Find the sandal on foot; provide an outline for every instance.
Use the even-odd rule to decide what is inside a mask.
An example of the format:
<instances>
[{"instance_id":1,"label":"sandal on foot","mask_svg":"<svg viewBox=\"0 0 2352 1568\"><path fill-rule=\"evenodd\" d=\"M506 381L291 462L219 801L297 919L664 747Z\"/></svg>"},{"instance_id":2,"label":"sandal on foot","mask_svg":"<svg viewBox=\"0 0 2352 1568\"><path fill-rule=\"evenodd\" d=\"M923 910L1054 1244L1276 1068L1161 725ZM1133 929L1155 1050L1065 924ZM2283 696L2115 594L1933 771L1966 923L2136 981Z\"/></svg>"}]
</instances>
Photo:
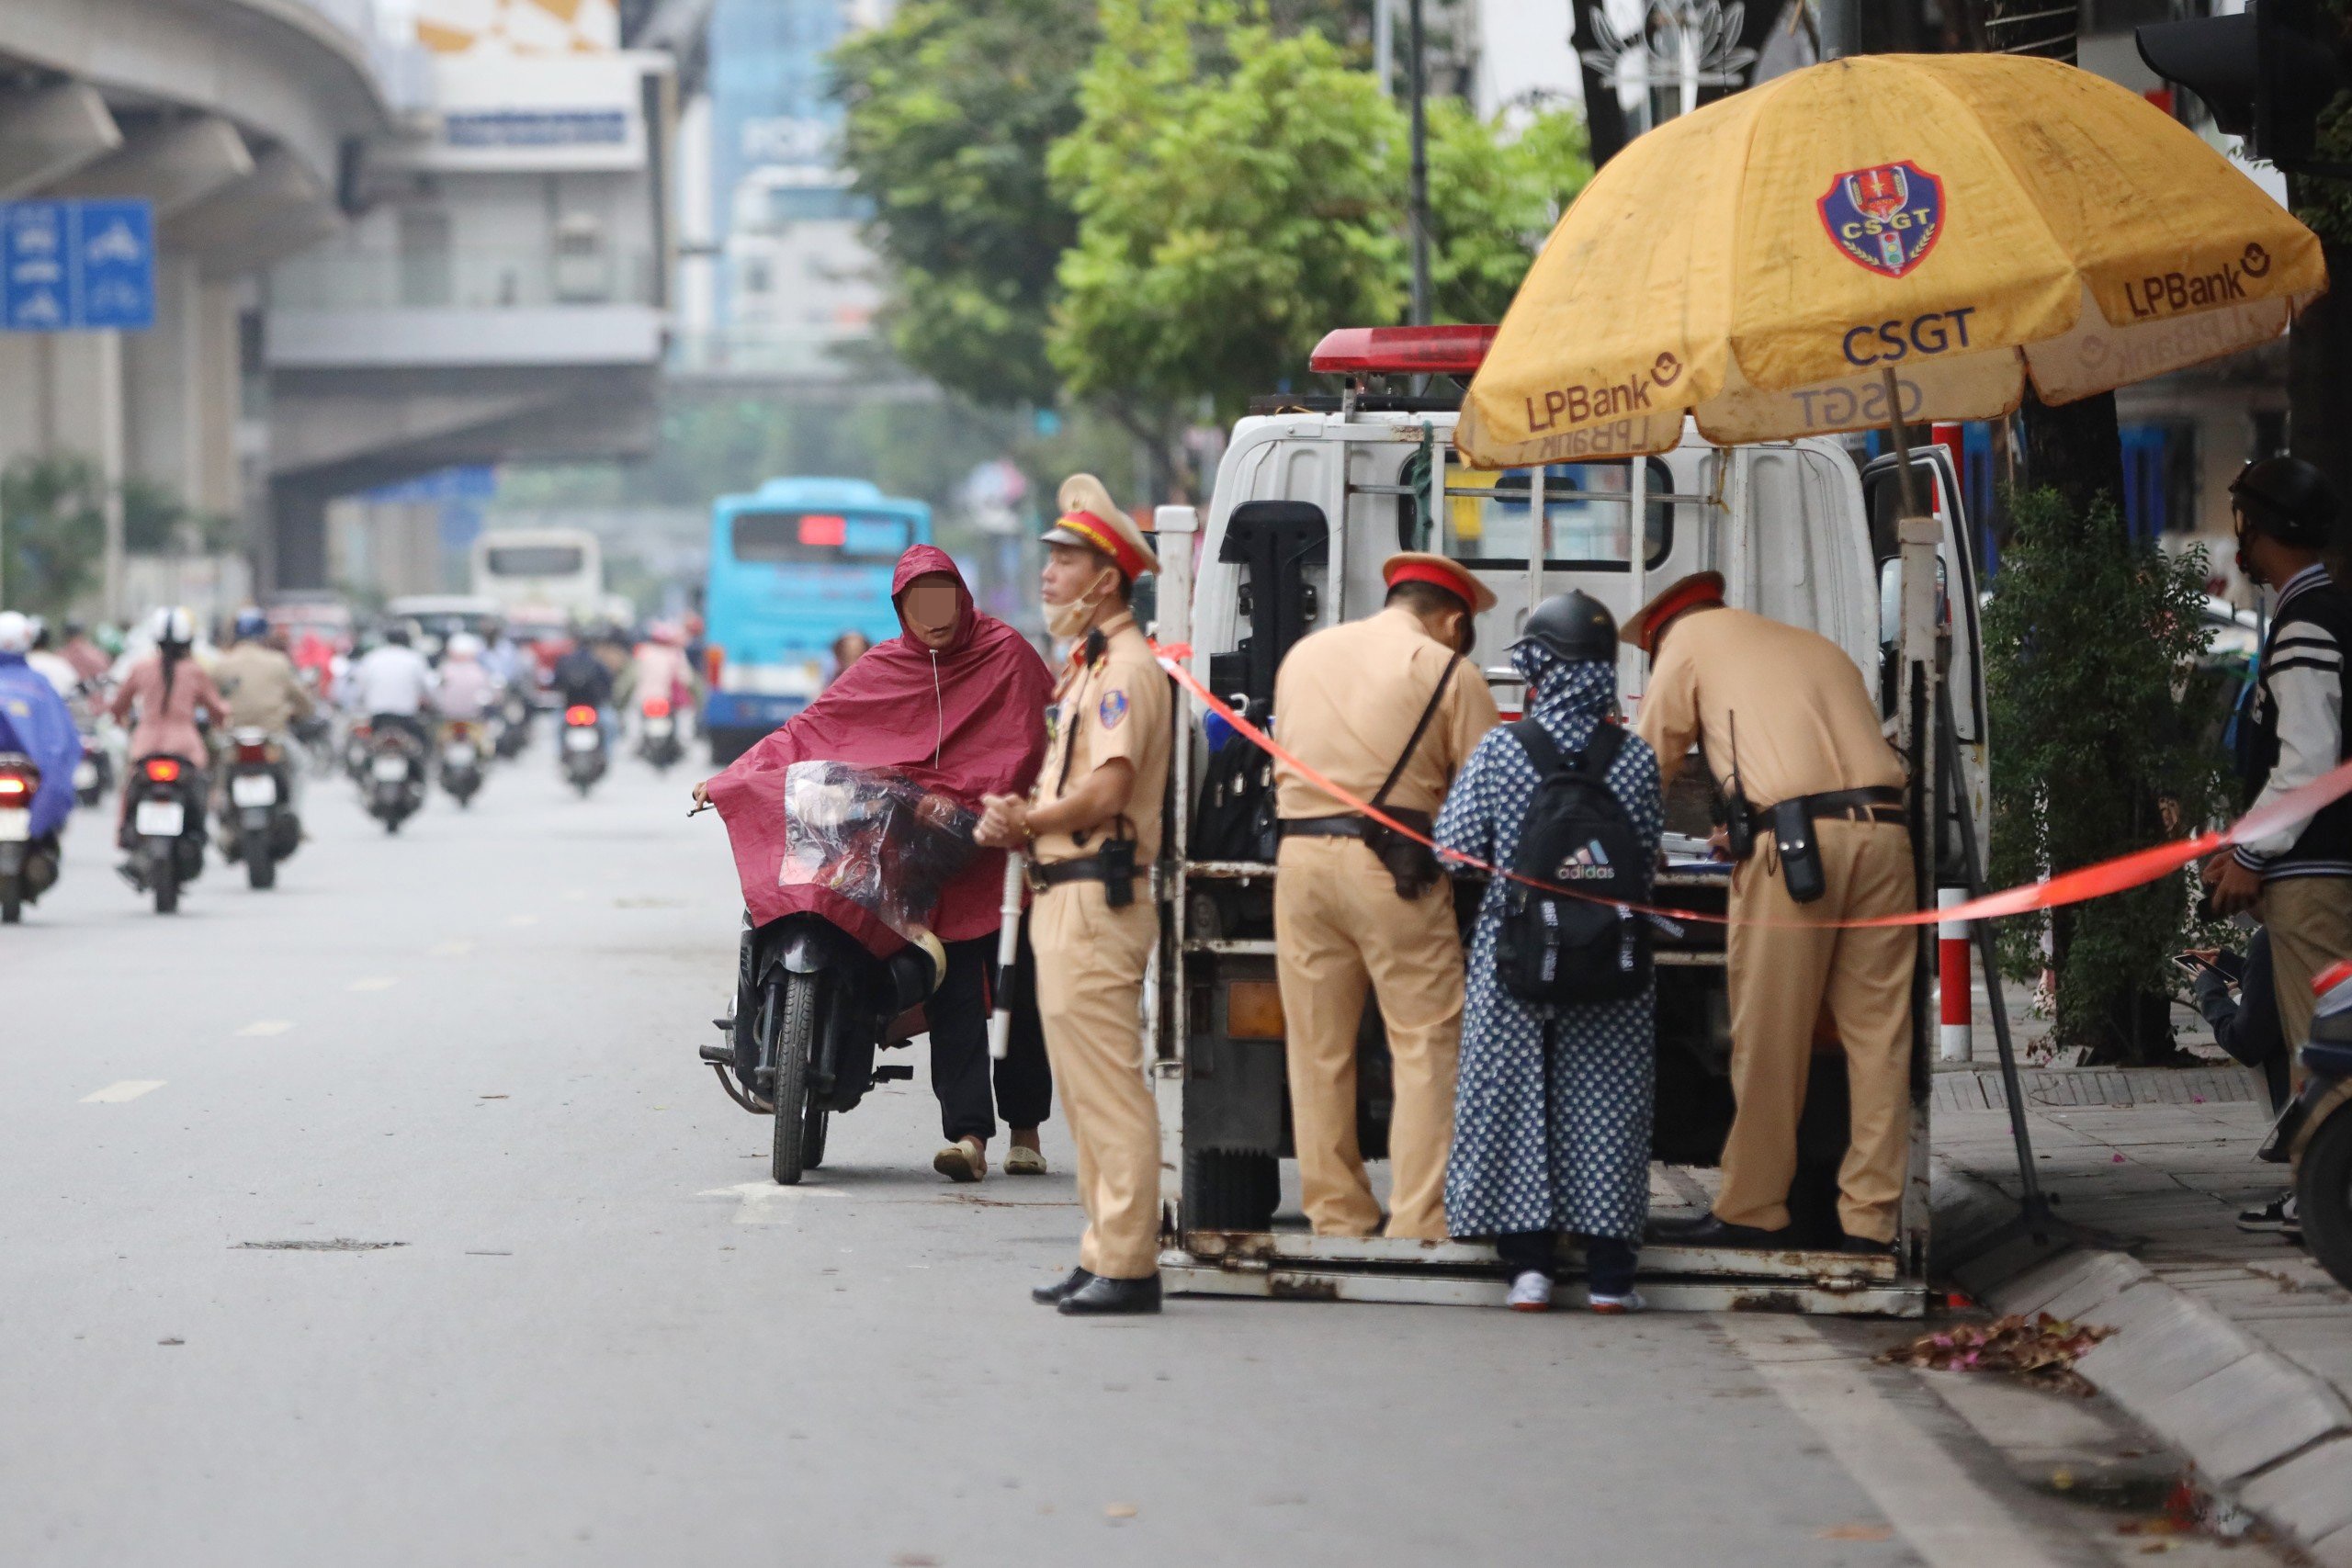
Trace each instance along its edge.
<instances>
[{"instance_id":1,"label":"sandal on foot","mask_svg":"<svg viewBox=\"0 0 2352 1568\"><path fill-rule=\"evenodd\" d=\"M1041 1151L1016 1145L1011 1147L1005 1155L1002 1169L1008 1176L1041 1176L1048 1174L1048 1166Z\"/></svg>"},{"instance_id":2,"label":"sandal on foot","mask_svg":"<svg viewBox=\"0 0 2352 1568\"><path fill-rule=\"evenodd\" d=\"M969 1183L980 1181L986 1173L985 1147L978 1138L967 1136L942 1147L933 1157L933 1169L956 1183Z\"/></svg>"}]
</instances>

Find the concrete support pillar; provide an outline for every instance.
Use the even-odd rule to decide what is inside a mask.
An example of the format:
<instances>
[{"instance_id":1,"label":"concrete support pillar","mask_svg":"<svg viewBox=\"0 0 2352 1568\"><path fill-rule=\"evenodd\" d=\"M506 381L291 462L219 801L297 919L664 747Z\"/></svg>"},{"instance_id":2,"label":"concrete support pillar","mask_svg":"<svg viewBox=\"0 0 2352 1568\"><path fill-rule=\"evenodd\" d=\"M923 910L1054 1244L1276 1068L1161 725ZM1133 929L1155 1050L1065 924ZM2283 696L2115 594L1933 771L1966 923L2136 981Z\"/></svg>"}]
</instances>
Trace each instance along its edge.
<instances>
[{"instance_id":1,"label":"concrete support pillar","mask_svg":"<svg viewBox=\"0 0 2352 1568\"><path fill-rule=\"evenodd\" d=\"M123 136L97 91L83 83L65 83L24 93L0 95L0 200L23 197L107 155L121 144Z\"/></svg>"}]
</instances>

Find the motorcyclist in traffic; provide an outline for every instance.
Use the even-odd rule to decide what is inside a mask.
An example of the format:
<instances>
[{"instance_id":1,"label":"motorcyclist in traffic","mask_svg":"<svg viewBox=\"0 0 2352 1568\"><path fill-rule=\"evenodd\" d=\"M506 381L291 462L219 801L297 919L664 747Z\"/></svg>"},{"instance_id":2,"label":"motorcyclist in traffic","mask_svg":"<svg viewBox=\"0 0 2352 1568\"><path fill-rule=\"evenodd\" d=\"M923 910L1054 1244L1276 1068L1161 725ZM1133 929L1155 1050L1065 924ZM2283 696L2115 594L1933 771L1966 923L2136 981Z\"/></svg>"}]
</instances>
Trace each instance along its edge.
<instances>
[{"instance_id":1,"label":"motorcyclist in traffic","mask_svg":"<svg viewBox=\"0 0 2352 1568\"><path fill-rule=\"evenodd\" d=\"M313 701L291 659L268 642L269 625L260 610L249 607L240 612L234 622L232 645L216 660L212 675L229 703L228 721L232 728L256 728L280 738L313 712Z\"/></svg>"},{"instance_id":2,"label":"motorcyclist in traffic","mask_svg":"<svg viewBox=\"0 0 2352 1568\"><path fill-rule=\"evenodd\" d=\"M80 682L88 682L105 676L112 663L111 657L92 640L85 626L76 618L67 616L62 625L63 639L58 651L74 669Z\"/></svg>"},{"instance_id":3,"label":"motorcyclist in traffic","mask_svg":"<svg viewBox=\"0 0 2352 1568\"><path fill-rule=\"evenodd\" d=\"M29 619L18 612L0 612L0 753L17 753L29 758L41 775L31 800L28 866L45 861L50 874L31 890L36 893L53 878L61 852L58 833L74 803L74 768L82 754L82 743L69 707L49 681L28 663L34 636Z\"/></svg>"},{"instance_id":4,"label":"motorcyclist in traffic","mask_svg":"<svg viewBox=\"0 0 2352 1568\"><path fill-rule=\"evenodd\" d=\"M588 637L583 636L555 665L551 682L562 707L583 705L594 708L608 740L611 733L611 710L614 698L614 677L611 670L594 649Z\"/></svg>"},{"instance_id":5,"label":"motorcyclist in traffic","mask_svg":"<svg viewBox=\"0 0 2352 1568\"><path fill-rule=\"evenodd\" d=\"M193 656L197 632L194 615L184 606L157 610L150 629L156 647L131 664L107 706L116 721L131 726L127 754L134 764L153 756L175 757L198 775L188 790L199 802L207 796L202 782L209 762L209 744L196 716L200 709L216 724L225 719L230 707L212 678ZM127 863L119 871L143 892L143 878L135 864ZM200 842L204 831L200 812L193 829ZM132 791L123 791L122 809L128 811Z\"/></svg>"},{"instance_id":6,"label":"motorcyclist in traffic","mask_svg":"<svg viewBox=\"0 0 2352 1568\"><path fill-rule=\"evenodd\" d=\"M495 683L481 661L482 643L479 637L468 631L454 634L446 645L434 697L435 709L444 720L480 722L496 695Z\"/></svg>"},{"instance_id":7,"label":"motorcyclist in traffic","mask_svg":"<svg viewBox=\"0 0 2352 1568\"><path fill-rule=\"evenodd\" d=\"M631 707L656 697L668 704L674 714L687 711L695 702L697 682L683 650L684 636L676 626L658 622L648 628L647 637L636 647L616 689L616 700Z\"/></svg>"},{"instance_id":8,"label":"motorcyclist in traffic","mask_svg":"<svg viewBox=\"0 0 2352 1568\"><path fill-rule=\"evenodd\" d=\"M347 707L356 714L366 716L374 732L380 735L388 728L405 731L414 739L423 753L429 756L434 744L423 716L435 686L435 675L427 661L412 645L412 634L406 626L396 622L385 629L383 641L352 665L345 679L347 685Z\"/></svg>"}]
</instances>

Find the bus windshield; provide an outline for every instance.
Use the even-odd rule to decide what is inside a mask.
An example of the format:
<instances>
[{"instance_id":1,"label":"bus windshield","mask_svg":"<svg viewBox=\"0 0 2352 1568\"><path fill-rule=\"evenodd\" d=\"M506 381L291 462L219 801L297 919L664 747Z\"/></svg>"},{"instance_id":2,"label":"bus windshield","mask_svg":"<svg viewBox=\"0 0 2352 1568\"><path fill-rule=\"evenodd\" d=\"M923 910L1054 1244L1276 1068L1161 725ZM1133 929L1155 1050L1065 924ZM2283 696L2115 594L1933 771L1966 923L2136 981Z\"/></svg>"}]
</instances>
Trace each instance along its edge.
<instances>
[{"instance_id":1,"label":"bus windshield","mask_svg":"<svg viewBox=\"0 0 2352 1568\"><path fill-rule=\"evenodd\" d=\"M531 545L524 546L492 546L486 550L485 568L491 575L500 577L549 577L569 576L582 570L585 563L585 551L579 547L565 545Z\"/></svg>"},{"instance_id":2,"label":"bus windshield","mask_svg":"<svg viewBox=\"0 0 2352 1568\"><path fill-rule=\"evenodd\" d=\"M820 564L859 559L894 561L910 544L911 529L907 519L837 513L785 511L747 511L735 514L730 536L733 559L745 564Z\"/></svg>"}]
</instances>

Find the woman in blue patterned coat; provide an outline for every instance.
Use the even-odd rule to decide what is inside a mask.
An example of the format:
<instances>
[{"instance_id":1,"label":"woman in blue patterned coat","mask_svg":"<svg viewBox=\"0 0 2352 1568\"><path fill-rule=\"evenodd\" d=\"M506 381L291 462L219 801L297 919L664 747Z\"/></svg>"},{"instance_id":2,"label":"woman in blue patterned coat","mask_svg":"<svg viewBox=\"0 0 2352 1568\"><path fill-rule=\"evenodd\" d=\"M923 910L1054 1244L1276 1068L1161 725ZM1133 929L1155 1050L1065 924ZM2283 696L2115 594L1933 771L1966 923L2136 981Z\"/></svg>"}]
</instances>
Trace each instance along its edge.
<instances>
[{"instance_id":1,"label":"woman in blue patterned coat","mask_svg":"<svg viewBox=\"0 0 2352 1568\"><path fill-rule=\"evenodd\" d=\"M1513 1279L1508 1303L1516 1310L1543 1311L1550 1305L1555 1244L1563 1231L1579 1236L1587 1258L1590 1306L1602 1313L1635 1312L1644 1304L1633 1285L1637 1244L1645 1224L1655 1067L1653 993L1600 1005L1535 1005L1510 994L1498 980L1496 952L1507 884L1498 877L1487 888L1473 934L1452 1148L1444 1193L1450 1235L1492 1237ZM1613 721L1617 701L1615 623L1604 607L1579 592L1539 604L1509 657L1528 685L1527 711L1567 758L1581 753L1600 724ZM1435 833L1442 846L1497 865L1510 866L1540 779L1520 741L1507 727L1489 730L1448 794ZM1628 733L1606 777L1650 863L1656 863L1663 821L1657 763L1648 745Z\"/></svg>"}]
</instances>

